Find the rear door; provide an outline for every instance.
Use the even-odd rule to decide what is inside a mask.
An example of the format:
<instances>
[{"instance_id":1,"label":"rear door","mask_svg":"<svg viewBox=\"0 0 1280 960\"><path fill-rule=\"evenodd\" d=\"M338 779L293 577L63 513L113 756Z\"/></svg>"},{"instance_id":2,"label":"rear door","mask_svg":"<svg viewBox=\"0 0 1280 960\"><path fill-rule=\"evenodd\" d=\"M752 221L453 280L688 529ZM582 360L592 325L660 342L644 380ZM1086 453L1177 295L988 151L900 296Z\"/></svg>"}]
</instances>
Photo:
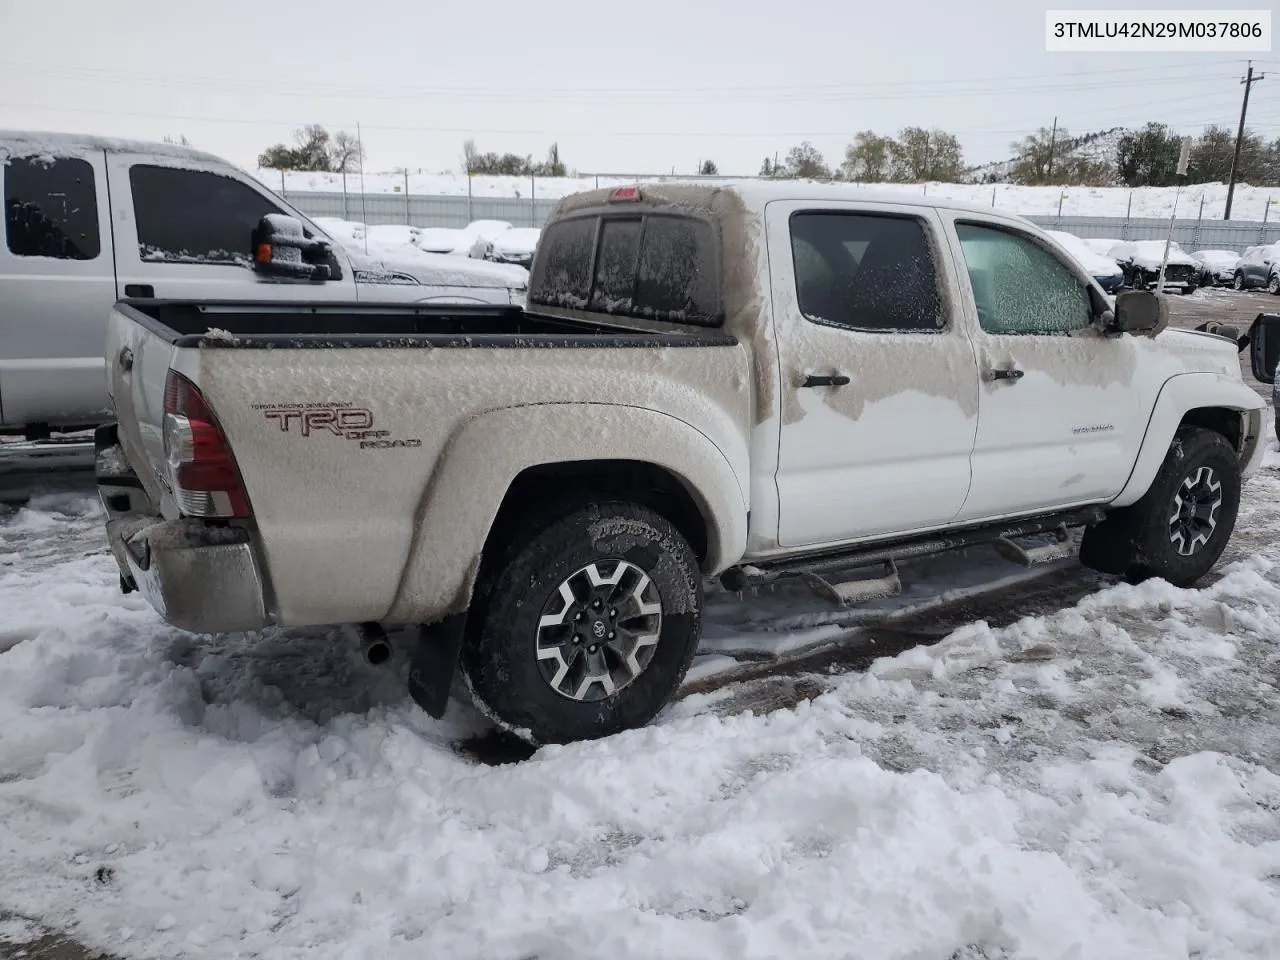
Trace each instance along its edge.
<instances>
[{"instance_id":1,"label":"rear door","mask_svg":"<svg viewBox=\"0 0 1280 960\"><path fill-rule=\"evenodd\" d=\"M787 547L827 544L944 526L960 511L970 484L970 457L978 422L978 384L975 358L962 314L956 309L954 264L943 254L938 215L931 209L892 204L774 202L766 207L771 290L780 367L782 410L776 478L779 501L779 542Z\"/></svg>"},{"instance_id":2,"label":"rear door","mask_svg":"<svg viewBox=\"0 0 1280 960\"><path fill-rule=\"evenodd\" d=\"M0 161L13 151L0 166L5 214L5 246L0 252L0 422L7 425L91 423L107 419L110 413L102 361L107 316L116 294L103 152L90 150L48 151L25 156L17 145L0 147Z\"/></svg>"},{"instance_id":3,"label":"rear door","mask_svg":"<svg viewBox=\"0 0 1280 960\"><path fill-rule=\"evenodd\" d=\"M207 162L113 153L108 160L116 244L116 272L121 296L166 299L222 300L323 300L352 302L357 299L352 272L340 247L336 245L333 262L338 277L324 282L278 277L262 278L252 270L250 256L251 234L264 214L297 215L283 206L265 188L234 175L226 168Z\"/></svg>"}]
</instances>

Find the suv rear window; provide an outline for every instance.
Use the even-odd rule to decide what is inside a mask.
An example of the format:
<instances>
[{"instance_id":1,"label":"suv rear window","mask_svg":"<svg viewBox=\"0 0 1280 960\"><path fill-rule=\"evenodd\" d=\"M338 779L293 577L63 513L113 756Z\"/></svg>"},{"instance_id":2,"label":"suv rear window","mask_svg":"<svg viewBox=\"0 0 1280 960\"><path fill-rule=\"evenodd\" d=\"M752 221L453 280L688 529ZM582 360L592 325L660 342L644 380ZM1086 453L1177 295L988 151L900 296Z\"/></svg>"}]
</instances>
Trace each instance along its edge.
<instances>
[{"instance_id":1,"label":"suv rear window","mask_svg":"<svg viewBox=\"0 0 1280 960\"><path fill-rule=\"evenodd\" d=\"M99 213L92 165L83 159L64 157L38 157L34 158L15 158L3 165L6 238L8 248L15 256L42 257L69 260L92 260L100 255Z\"/></svg>"},{"instance_id":2,"label":"suv rear window","mask_svg":"<svg viewBox=\"0 0 1280 960\"><path fill-rule=\"evenodd\" d=\"M551 225L543 234L528 297L531 303L702 326L718 326L722 321L719 293L718 263L712 226L705 221L684 216L655 213L638 215L630 211L616 216L586 216L563 220Z\"/></svg>"}]
</instances>

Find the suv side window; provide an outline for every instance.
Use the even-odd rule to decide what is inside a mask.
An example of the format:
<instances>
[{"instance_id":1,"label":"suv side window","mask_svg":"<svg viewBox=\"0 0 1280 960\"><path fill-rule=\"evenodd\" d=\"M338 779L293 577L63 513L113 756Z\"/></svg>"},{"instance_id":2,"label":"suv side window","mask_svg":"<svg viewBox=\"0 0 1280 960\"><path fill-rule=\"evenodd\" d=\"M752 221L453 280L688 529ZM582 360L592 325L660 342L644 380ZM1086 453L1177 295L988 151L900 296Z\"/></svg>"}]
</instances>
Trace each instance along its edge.
<instances>
[{"instance_id":1,"label":"suv side window","mask_svg":"<svg viewBox=\"0 0 1280 960\"><path fill-rule=\"evenodd\" d=\"M4 200L7 247L15 256L74 260L92 260L100 255L99 213L92 165L83 159L72 157L42 157L15 157L4 164Z\"/></svg>"},{"instance_id":2,"label":"suv side window","mask_svg":"<svg viewBox=\"0 0 1280 960\"><path fill-rule=\"evenodd\" d=\"M140 259L150 262L205 263L251 266L251 233L264 215L286 213L250 187L230 177L204 171L139 164L129 170L138 238Z\"/></svg>"},{"instance_id":3,"label":"suv side window","mask_svg":"<svg viewBox=\"0 0 1280 960\"><path fill-rule=\"evenodd\" d=\"M956 223L956 230L966 263L982 330L994 334L1064 334L1087 327L1092 322L1093 310L1087 287L1062 261L1028 237L1005 229L969 223Z\"/></svg>"},{"instance_id":4,"label":"suv side window","mask_svg":"<svg viewBox=\"0 0 1280 960\"><path fill-rule=\"evenodd\" d=\"M913 217L819 211L794 213L789 220L798 302L801 312L812 322L858 331L889 331L915 333L936 333L945 326L936 266L923 223Z\"/></svg>"}]
</instances>

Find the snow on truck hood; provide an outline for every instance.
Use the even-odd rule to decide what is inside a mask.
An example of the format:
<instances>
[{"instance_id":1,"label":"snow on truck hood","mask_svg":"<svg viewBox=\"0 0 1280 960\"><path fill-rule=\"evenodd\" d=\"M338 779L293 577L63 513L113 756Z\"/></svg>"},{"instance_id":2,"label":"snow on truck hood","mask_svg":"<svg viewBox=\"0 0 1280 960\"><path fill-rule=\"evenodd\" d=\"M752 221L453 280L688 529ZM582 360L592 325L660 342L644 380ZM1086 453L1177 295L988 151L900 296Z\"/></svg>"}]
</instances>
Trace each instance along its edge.
<instances>
[{"instance_id":1,"label":"snow on truck hood","mask_svg":"<svg viewBox=\"0 0 1280 960\"><path fill-rule=\"evenodd\" d=\"M367 255L364 242L345 238L341 238L354 269L380 273L399 273L411 276L424 285L435 286L523 289L527 286L529 272L521 267L423 251L410 244L382 244L369 242Z\"/></svg>"}]
</instances>

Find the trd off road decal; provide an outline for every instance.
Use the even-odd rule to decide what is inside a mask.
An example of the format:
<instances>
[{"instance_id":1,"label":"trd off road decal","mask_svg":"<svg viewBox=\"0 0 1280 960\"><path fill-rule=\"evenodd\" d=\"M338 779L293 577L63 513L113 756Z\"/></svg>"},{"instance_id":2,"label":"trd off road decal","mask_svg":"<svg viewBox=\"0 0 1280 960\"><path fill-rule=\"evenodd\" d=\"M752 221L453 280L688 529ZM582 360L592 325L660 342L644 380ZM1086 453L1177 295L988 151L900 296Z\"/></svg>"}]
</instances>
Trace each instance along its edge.
<instances>
[{"instance_id":1,"label":"trd off road decal","mask_svg":"<svg viewBox=\"0 0 1280 960\"><path fill-rule=\"evenodd\" d=\"M252 409L260 411L268 421L277 425L282 433L304 436L335 436L358 443L360 449L416 448L421 446L421 439L393 438L389 430L375 429L373 412L350 402L299 402L295 403L252 404Z\"/></svg>"}]
</instances>

